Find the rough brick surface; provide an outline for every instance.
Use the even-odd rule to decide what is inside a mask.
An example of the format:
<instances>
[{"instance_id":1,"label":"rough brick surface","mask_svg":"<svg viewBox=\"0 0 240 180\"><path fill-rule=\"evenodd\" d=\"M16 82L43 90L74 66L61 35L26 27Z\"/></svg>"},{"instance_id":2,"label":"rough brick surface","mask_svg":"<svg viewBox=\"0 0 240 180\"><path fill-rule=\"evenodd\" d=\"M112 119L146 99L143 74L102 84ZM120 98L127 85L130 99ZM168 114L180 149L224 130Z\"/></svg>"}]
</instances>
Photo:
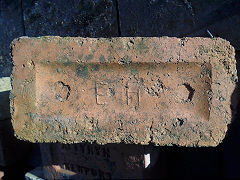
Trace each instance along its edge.
<instances>
[{"instance_id":1,"label":"rough brick surface","mask_svg":"<svg viewBox=\"0 0 240 180\"><path fill-rule=\"evenodd\" d=\"M231 122L232 112L230 108L231 102L231 96L234 90L237 78L236 73L234 50L228 41L218 38L214 39L204 38L188 38L182 39L165 37L161 38L114 38L110 39L45 37L35 38L23 37L12 42L12 52L14 63L11 103L12 120L16 135L20 138L34 142L55 142L72 143L88 141L101 144L122 142L127 143L164 145L197 146L215 146L221 142L227 132L227 125Z\"/></svg>"}]
</instances>

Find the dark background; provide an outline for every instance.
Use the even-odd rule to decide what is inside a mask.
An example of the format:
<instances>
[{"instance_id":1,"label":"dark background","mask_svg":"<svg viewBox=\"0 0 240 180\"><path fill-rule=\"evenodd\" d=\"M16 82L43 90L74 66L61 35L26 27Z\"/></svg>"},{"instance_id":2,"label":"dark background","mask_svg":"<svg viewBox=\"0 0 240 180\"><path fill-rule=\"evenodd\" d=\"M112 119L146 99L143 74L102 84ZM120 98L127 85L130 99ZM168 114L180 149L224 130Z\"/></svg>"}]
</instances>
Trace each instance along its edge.
<instances>
[{"instance_id":1,"label":"dark background","mask_svg":"<svg viewBox=\"0 0 240 180\"><path fill-rule=\"evenodd\" d=\"M30 36L30 37L46 35L96 37L157 36L185 37L188 36L193 37L197 36L208 37L207 29L216 37L220 37L228 40L234 46L236 51L237 67L239 72L240 50L240 0L67 0L0 0L0 77L7 77L11 75L12 63L9 46L13 39L22 36ZM240 121L239 84L238 82L235 92L236 95L232 98L232 103L237 104L237 109L233 109L233 122L224 141L218 147L212 148L160 147L155 147L159 152L159 159L155 166L148 172L150 177L163 178L240 178ZM9 92L0 92L0 154L1 168L5 173L5 178L22 177L26 171L41 165L41 158L38 144L33 144L17 140L13 135L13 130L10 123L9 100Z\"/></svg>"}]
</instances>

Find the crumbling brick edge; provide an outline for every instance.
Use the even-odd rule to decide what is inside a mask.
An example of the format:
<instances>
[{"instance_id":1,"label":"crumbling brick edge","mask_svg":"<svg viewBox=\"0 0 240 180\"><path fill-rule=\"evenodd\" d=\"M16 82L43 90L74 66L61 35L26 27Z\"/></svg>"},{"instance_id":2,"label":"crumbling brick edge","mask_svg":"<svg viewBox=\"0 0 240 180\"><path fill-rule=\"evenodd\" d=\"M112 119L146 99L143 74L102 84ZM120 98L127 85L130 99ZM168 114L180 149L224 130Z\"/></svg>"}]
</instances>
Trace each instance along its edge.
<instances>
[{"instance_id":1,"label":"crumbling brick edge","mask_svg":"<svg viewBox=\"0 0 240 180\"><path fill-rule=\"evenodd\" d=\"M57 37L45 36L34 38L22 37L14 40L11 45L12 52L11 52L14 63L12 78L12 89L10 97L11 101L11 107L12 123L15 131L15 135L20 139L35 142L59 142L64 143L97 142L98 144L117 143L121 142L146 145L152 143L158 146L166 145L191 146L217 146L225 137L228 127L232 120L231 101L232 94L235 88L237 80L235 53L234 49L227 40L219 38L181 38L183 39L164 37L155 37L143 38L139 37L129 38L87 38ZM34 67L35 62L28 58L37 53L36 58L40 62L41 53L48 43L53 43L58 49L69 47L73 49L78 43L80 49L83 44L102 44L105 48L112 49L111 55L113 56L113 61L117 63L121 62L124 56L116 52L119 49L123 49L123 53L133 57L130 63L139 62L146 58L148 62L177 63L181 62L185 63L194 62L199 64L210 63L212 68L212 73L211 92L209 92L210 108L210 113L209 120L205 122L190 123L180 128L171 127L163 136L157 127L148 127L141 137L133 136L133 140L129 140L126 134L119 135L115 132L111 132L106 129L103 134L96 134L96 132L87 133L71 126L73 132L78 133L64 133L61 131L51 131L45 122L33 122L34 114L37 110L34 104L35 101L34 96L36 86L34 80L36 73ZM87 57L80 62L78 58L67 54L67 59L74 62L82 63L86 63ZM131 49L125 50L124 49L133 43L133 46L138 45L139 48L134 50ZM99 58L92 56L92 62L101 63ZM28 63L23 71L19 67L26 62ZM22 76L16 78L21 72ZM86 57L90 52L85 52ZM144 44L139 46L140 42ZM73 46L72 42L76 43ZM21 85L24 84L24 89ZM151 47L155 44L154 48Z\"/></svg>"}]
</instances>

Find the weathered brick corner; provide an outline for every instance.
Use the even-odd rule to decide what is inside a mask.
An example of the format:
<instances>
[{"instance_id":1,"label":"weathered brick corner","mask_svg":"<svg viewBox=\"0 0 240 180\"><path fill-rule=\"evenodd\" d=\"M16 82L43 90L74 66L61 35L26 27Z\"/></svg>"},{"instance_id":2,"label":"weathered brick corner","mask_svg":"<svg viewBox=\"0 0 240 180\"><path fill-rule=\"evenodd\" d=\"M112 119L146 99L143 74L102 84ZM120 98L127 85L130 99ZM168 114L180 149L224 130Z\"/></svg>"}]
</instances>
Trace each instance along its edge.
<instances>
[{"instance_id":1,"label":"weathered brick corner","mask_svg":"<svg viewBox=\"0 0 240 180\"><path fill-rule=\"evenodd\" d=\"M231 103L231 97L236 85L236 66L234 49L229 42L219 38L188 38L182 39L165 37L157 38L116 38L106 39L59 37L48 37L30 38L24 37L13 40L12 51L14 66L12 76L12 83L11 110L13 127L18 138L34 142L51 142L74 143L87 141L101 144L125 142L123 143L164 145L195 146L217 146L224 138L232 118Z\"/></svg>"}]
</instances>

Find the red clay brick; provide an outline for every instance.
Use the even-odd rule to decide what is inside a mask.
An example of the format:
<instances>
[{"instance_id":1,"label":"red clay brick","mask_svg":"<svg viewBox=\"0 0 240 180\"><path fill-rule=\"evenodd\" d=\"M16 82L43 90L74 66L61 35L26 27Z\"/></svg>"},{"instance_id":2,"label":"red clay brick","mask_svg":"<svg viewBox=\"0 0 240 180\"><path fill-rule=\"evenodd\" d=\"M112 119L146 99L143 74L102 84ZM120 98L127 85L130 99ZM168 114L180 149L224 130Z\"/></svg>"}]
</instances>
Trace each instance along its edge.
<instances>
[{"instance_id":1,"label":"red clay brick","mask_svg":"<svg viewBox=\"0 0 240 180\"><path fill-rule=\"evenodd\" d=\"M35 38L24 37L13 41L12 46L12 52L14 64L12 85L13 85L11 102L12 120L16 135L20 138L34 142L53 142L72 143L88 141L100 144L125 142L125 143L165 145L196 146L215 146L223 140L232 117L231 104L231 97L236 84L235 55L234 50L230 43L220 38L187 38L183 39L163 37L159 38L114 38L110 39L45 37Z\"/></svg>"}]
</instances>

